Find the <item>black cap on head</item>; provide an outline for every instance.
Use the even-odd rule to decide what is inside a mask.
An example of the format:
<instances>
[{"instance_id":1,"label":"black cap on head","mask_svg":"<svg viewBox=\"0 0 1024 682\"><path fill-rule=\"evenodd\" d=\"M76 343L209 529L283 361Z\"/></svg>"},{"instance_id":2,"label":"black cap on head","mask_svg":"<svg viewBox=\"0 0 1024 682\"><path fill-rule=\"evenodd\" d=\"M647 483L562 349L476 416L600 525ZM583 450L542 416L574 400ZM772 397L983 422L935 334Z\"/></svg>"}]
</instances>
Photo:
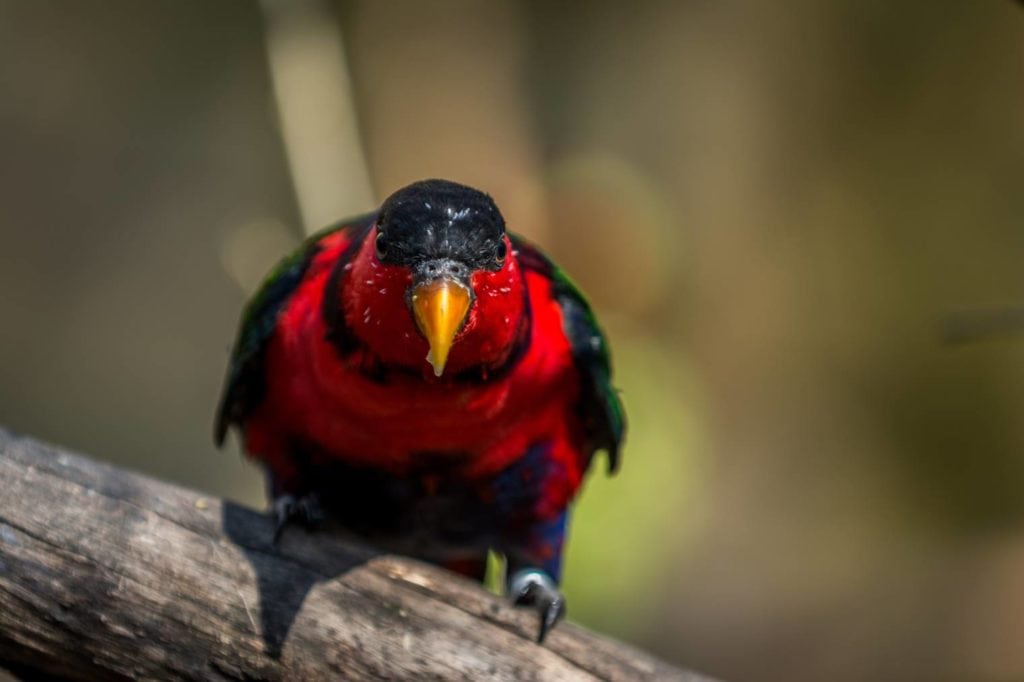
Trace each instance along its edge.
<instances>
[{"instance_id":1,"label":"black cap on head","mask_svg":"<svg viewBox=\"0 0 1024 682\"><path fill-rule=\"evenodd\" d=\"M470 187L445 180L433 179L418 182L398 190L384 201L377 222L377 253L382 262L415 268L423 263L442 259L456 261L472 270L483 269L496 270L501 267L505 256L503 217L491 198L486 194Z\"/></svg>"}]
</instances>

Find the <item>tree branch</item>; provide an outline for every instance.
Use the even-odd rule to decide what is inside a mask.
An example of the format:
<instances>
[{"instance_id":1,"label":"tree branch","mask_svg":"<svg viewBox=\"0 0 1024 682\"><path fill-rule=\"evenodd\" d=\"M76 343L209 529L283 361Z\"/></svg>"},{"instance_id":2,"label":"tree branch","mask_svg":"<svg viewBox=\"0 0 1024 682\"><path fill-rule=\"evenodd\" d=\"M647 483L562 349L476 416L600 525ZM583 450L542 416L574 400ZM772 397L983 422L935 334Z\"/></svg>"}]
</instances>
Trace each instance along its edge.
<instances>
[{"instance_id":1,"label":"tree branch","mask_svg":"<svg viewBox=\"0 0 1024 682\"><path fill-rule=\"evenodd\" d=\"M0 429L0 667L31 678L45 675L73 679L183 679L244 680L362 678L526 679L707 680L569 624L561 624L541 647L534 643L535 620L465 579L420 562L377 552L329 531L313 534L289 529L277 550L270 545L271 525L264 515L234 504L91 461Z\"/></svg>"}]
</instances>

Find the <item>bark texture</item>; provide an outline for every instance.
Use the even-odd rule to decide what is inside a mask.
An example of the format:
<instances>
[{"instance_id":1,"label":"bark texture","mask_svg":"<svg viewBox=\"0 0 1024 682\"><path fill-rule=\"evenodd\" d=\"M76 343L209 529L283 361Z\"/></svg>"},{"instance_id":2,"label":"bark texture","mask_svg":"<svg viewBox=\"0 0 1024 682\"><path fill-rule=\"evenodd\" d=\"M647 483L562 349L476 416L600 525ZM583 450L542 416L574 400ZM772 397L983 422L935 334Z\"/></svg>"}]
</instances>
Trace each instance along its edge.
<instances>
[{"instance_id":1,"label":"bark texture","mask_svg":"<svg viewBox=\"0 0 1024 682\"><path fill-rule=\"evenodd\" d=\"M143 679L233 680L411 678L523 680L646 679L709 680L676 668L632 648L563 622L541 647L534 643L536 615L514 609L469 581L421 562L377 552L336 532L309 533L289 528L278 547L271 546L271 523L264 513L99 463L0 429L0 665L21 676L96 680Z\"/></svg>"}]
</instances>

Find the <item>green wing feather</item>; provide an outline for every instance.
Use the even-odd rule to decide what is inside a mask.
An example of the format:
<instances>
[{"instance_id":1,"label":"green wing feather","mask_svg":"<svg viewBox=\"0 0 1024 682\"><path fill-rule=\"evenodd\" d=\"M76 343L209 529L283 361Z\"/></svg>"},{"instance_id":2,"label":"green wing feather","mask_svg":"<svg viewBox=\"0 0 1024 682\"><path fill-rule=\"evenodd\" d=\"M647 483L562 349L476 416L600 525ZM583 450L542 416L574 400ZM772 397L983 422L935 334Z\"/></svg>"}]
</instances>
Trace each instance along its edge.
<instances>
[{"instance_id":1,"label":"green wing feather","mask_svg":"<svg viewBox=\"0 0 1024 682\"><path fill-rule=\"evenodd\" d=\"M265 388L264 373L264 357L267 346L274 333L279 315L298 286L319 249L321 240L330 235L347 230L358 231L371 226L376 217L375 212L337 223L307 238L297 250L279 262L263 281L260 287L244 308L235 345L232 353L215 427L215 441L218 446L222 445L231 424L240 423L262 400Z\"/></svg>"},{"instance_id":2,"label":"green wing feather","mask_svg":"<svg viewBox=\"0 0 1024 682\"><path fill-rule=\"evenodd\" d=\"M518 235L510 235L518 261L523 268L541 273L552 281L552 294L562 310L563 328L572 349L575 364L580 373L582 383L579 409L593 450L605 450L609 458L609 473L614 473L620 465L620 450L626 428L626 420L619 394L612 385L610 355L605 337L587 300L568 276L537 248Z\"/></svg>"}]
</instances>

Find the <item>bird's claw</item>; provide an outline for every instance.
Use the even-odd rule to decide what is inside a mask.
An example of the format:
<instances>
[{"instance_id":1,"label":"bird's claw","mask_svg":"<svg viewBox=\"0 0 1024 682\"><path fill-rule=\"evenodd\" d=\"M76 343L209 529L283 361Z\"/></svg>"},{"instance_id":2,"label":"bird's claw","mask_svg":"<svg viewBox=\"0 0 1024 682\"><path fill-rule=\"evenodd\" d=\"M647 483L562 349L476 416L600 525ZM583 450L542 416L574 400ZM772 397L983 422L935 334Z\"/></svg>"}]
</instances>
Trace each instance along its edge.
<instances>
[{"instance_id":1,"label":"bird's claw","mask_svg":"<svg viewBox=\"0 0 1024 682\"><path fill-rule=\"evenodd\" d=\"M517 606L532 606L537 610L539 617L539 629L537 642L542 643L549 632L566 613L566 601L554 582L545 572L535 569L524 569L517 572L512 578L509 584L512 601Z\"/></svg>"},{"instance_id":2,"label":"bird's claw","mask_svg":"<svg viewBox=\"0 0 1024 682\"><path fill-rule=\"evenodd\" d=\"M276 546L285 528L292 523L298 523L308 528L316 527L324 520L325 516L318 497L314 494L309 494L297 497L285 493L275 498L272 505L275 525L272 542Z\"/></svg>"}]
</instances>

